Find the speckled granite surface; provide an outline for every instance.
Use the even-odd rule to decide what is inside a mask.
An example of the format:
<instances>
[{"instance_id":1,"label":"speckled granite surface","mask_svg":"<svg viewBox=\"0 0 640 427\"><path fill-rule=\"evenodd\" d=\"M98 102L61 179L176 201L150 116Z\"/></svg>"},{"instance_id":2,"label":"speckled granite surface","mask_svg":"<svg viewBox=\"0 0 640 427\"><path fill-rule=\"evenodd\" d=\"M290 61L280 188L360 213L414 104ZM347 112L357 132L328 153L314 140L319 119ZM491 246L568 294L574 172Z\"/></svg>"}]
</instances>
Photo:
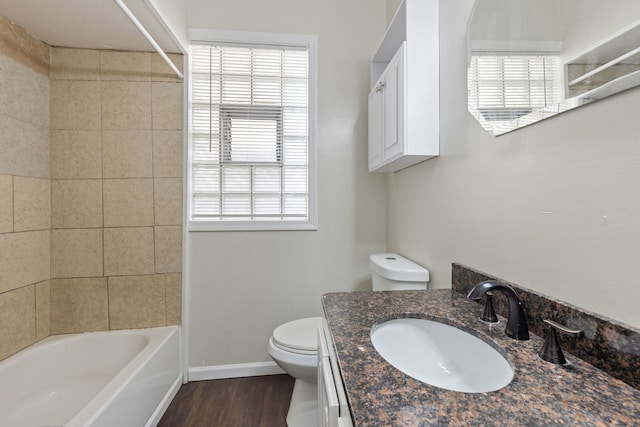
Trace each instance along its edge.
<instances>
[{"instance_id":1,"label":"speckled granite surface","mask_svg":"<svg viewBox=\"0 0 640 427\"><path fill-rule=\"evenodd\" d=\"M515 289L523 304L526 313L529 330L543 338L546 329L542 319L550 319L574 329L584 331L584 336L577 338L560 333L561 346L564 352L568 352L590 363L598 368L640 390L640 331L629 326L522 287L517 284L506 282ZM486 280L499 279L466 266L454 263L452 267L452 289L465 296L477 284ZM508 305L505 297L499 293L495 293L494 304L497 313L506 316L508 312Z\"/></svg>"},{"instance_id":2,"label":"speckled granite surface","mask_svg":"<svg viewBox=\"0 0 640 427\"><path fill-rule=\"evenodd\" d=\"M333 293L324 295L322 300L325 313L334 341L354 424L359 427L390 426L548 426L555 425L578 426L628 426L640 424L640 391L573 356L565 353L570 365L562 367L539 360L536 355L543 341L533 334L530 341L516 341L504 335L504 318L498 326L489 327L477 319L481 313L482 307L451 290ZM503 353L514 368L514 379L508 386L495 392L470 394L450 391L428 385L409 377L390 365L376 351L371 344L370 333L372 325L396 317L418 317L436 320L458 327L483 339Z\"/></svg>"}]
</instances>

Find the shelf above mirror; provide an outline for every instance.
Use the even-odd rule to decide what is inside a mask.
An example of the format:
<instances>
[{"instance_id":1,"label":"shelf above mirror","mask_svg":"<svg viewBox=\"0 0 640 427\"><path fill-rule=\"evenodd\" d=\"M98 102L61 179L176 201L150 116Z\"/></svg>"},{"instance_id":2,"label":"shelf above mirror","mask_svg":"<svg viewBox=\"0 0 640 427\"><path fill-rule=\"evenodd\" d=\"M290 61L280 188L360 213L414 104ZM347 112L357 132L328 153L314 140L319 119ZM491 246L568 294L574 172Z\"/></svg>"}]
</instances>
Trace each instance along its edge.
<instances>
[{"instance_id":1,"label":"shelf above mirror","mask_svg":"<svg viewBox=\"0 0 640 427\"><path fill-rule=\"evenodd\" d=\"M468 99L469 111L488 132L495 136L509 132L640 85L640 2L625 0L611 0L605 3L598 0L581 0L574 2L559 0L476 0L468 30Z\"/></svg>"}]
</instances>

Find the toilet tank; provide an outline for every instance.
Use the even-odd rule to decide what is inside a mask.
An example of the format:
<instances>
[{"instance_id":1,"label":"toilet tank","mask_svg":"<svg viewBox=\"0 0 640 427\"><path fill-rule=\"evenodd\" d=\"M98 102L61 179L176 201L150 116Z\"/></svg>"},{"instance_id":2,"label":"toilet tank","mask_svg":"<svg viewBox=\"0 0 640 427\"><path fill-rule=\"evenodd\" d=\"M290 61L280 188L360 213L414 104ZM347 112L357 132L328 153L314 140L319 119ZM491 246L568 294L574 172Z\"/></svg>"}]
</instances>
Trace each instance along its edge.
<instances>
[{"instance_id":1,"label":"toilet tank","mask_svg":"<svg viewBox=\"0 0 640 427\"><path fill-rule=\"evenodd\" d=\"M427 283L429 279L429 272L423 267L395 253L379 253L370 256L370 267L372 274L372 288L375 291L392 290L422 290L427 289Z\"/></svg>"}]
</instances>

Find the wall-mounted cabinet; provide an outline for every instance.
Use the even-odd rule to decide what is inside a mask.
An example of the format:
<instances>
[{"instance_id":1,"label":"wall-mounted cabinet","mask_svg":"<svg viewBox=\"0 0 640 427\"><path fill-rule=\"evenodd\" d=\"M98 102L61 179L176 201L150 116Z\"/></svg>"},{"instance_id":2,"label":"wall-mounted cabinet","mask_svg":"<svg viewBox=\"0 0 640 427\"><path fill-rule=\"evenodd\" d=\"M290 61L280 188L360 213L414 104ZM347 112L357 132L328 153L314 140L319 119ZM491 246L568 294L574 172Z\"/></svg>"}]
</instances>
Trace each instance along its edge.
<instances>
[{"instance_id":1,"label":"wall-mounted cabinet","mask_svg":"<svg viewBox=\"0 0 640 427\"><path fill-rule=\"evenodd\" d=\"M438 0L405 0L400 6L372 60L371 67L372 88L369 97L369 172L390 172L399 170L439 155L439 15Z\"/></svg>"}]
</instances>

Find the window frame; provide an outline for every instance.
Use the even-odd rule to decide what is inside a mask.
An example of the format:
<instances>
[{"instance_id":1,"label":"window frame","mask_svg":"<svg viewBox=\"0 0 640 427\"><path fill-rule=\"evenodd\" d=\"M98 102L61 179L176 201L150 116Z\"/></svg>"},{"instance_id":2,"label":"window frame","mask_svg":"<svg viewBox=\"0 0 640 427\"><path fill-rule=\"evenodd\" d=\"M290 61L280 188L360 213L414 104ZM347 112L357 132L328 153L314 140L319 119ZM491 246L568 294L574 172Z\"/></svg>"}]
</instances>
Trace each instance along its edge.
<instances>
[{"instance_id":1,"label":"window frame","mask_svg":"<svg viewBox=\"0 0 640 427\"><path fill-rule=\"evenodd\" d=\"M307 35L210 30L204 29L191 29L189 33L191 44L215 43L236 44L243 46L252 45L260 47L288 47L305 48L308 53L308 154L308 194L308 216L306 220L234 220L230 221L212 220L192 220L192 195L193 191L192 172L192 149L193 141L191 129L192 123L192 81L189 75L188 125L187 185L187 225L188 231L287 231L318 230L318 224L317 201L318 197L317 180L317 105L318 101L317 80L318 72L317 49L317 35ZM235 162L223 161L228 164L235 164Z\"/></svg>"}]
</instances>

